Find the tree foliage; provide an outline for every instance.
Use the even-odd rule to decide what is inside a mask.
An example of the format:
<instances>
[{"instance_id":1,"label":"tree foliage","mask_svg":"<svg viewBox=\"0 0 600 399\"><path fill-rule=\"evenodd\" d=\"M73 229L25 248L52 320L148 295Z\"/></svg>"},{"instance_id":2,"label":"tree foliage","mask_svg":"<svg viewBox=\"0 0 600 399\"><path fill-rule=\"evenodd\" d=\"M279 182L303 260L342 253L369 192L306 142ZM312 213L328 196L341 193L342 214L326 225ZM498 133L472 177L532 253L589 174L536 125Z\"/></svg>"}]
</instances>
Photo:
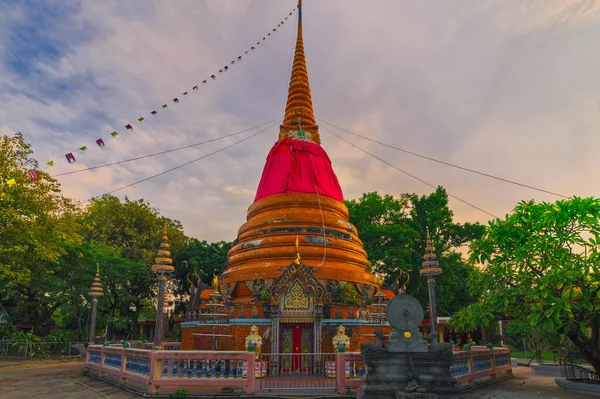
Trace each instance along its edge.
<instances>
[{"instance_id":1,"label":"tree foliage","mask_svg":"<svg viewBox=\"0 0 600 399\"><path fill-rule=\"evenodd\" d=\"M36 332L45 333L54 311L61 305L64 298L64 276L69 273L60 262L61 257L66 254L66 246L80 242L81 238L76 229L76 219L77 209L71 200L62 196L58 182L43 171L38 171L39 179L32 181L27 175L28 171L37 168L38 163L32 156L33 152L20 133L10 137L5 135L0 138L0 297L6 307L14 309L11 313L15 322L32 324ZM44 287L57 286L56 295L45 295ZM17 184L11 185L6 184L8 179L14 179Z\"/></svg>"},{"instance_id":2,"label":"tree foliage","mask_svg":"<svg viewBox=\"0 0 600 399\"><path fill-rule=\"evenodd\" d=\"M181 313L185 313L187 301L187 296L190 291L190 281L193 286L197 286L199 277L205 284L210 284L214 273L220 275L224 267L228 252L232 246L232 242L221 241L212 243L205 241L201 241L195 238L190 238L186 243L181 250L177 251L174 258L175 271L173 277L174 286L173 291L177 299L176 312Z\"/></svg>"},{"instance_id":3,"label":"tree foliage","mask_svg":"<svg viewBox=\"0 0 600 399\"><path fill-rule=\"evenodd\" d=\"M177 254L188 238L183 234L181 222L162 216L158 210L142 199L133 201L125 197L124 202L112 195L105 195L98 198L94 198L86 209L81 219L82 234L86 242L92 241L112 249L124 263L137 266L120 275L118 289L111 292L109 299L111 318L109 326L120 320L125 321L133 338L138 336L137 321L144 308L154 307L153 298L155 294L156 276L150 271L162 238L163 226L166 225L172 254ZM111 264L103 265L103 269L113 268ZM142 264L142 268L136 267Z\"/></svg>"},{"instance_id":4,"label":"tree foliage","mask_svg":"<svg viewBox=\"0 0 600 399\"><path fill-rule=\"evenodd\" d=\"M437 256L444 271L442 275L436 276L436 288L438 300L438 315L448 315L472 302L473 298L465 289L466 279L477 271L461 256L460 248L482 234L483 226L476 224L458 224L453 221L453 214L448 205L448 196L443 188L439 187L429 195L403 194L398 197L387 195L382 196L376 192L363 194L359 200L346 201L351 221L356 227L375 271L385 277L385 284L389 286L394 283L400 271L409 272L411 277L408 287L408 292L416 296L424 303L428 303L428 294L426 280L419 275L425 249L425 242L428 230L435 244Z\"/></svg>"},{"instance_id":5,"label":"tree foliage","mask_svg":"<svg viewBox=\"0 0 600 399\"><path fill-rule=\"evenodd\" d=\"M556 335L565 334L588 362L600 372L600 354L598 350L600 302L600 200L595 198L576 198L549 203L522 202L503 220L491 221L483 237L471 243L472 259L484 265L484 273L469 282L473 291L485 293L478 302L463 310L452 319L452 323L456 328L469 329L477 325L485 325L494 320L509 319L509 330L527 333L535 329L543 331L554 331ZM588 327L592 332L590 337L587 333Z\"/></svg>"}]
</instances>

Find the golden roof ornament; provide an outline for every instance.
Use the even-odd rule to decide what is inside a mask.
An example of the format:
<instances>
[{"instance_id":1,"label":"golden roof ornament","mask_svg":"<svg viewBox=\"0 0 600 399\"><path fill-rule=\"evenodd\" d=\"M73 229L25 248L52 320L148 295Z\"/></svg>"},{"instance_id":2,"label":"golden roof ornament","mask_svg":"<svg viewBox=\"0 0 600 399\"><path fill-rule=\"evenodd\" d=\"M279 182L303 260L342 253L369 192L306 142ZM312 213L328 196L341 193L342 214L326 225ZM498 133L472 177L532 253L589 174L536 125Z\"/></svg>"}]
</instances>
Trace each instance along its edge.
<instances>
[{"instance_id":1,"label":"golden roof ornament","mask_svg":"<svg viewBox=\"0 0 600 399\"><path fill-rule=\"evenodd\" d=\"M90 290L88 293L89 296L94 297L99 297L104 295L102 286L100 278L99 268L99 264L97 264L97 270Z\"/></svg>"},{"instance_id":2,"label":"golden roof ornament","mask_svg":"<svg viewBox=\"0 0 600 399\"><path fill-rule=\"evenodd\" d=\"M213 286L213 294L219 294L219 278L217 274L213 274L212 284Z\"/></svg>"},{"instance_id":3,"label":"golden roof ornament","mask_svg":"<svg viewBox=\"0 0 600 399\"><path fill-rule=\"evenodd\" d=\"M167 227L165 223L163 230L163 235L161 245L160 243L160 248L157 252L157 256L155 259L155 263L152 267L152 271L159 273L171 273L174 271L174 267L172 266L172 262L169 243L168 244Z\"/></svg>"},{"instance_id":4,"label":"golden roof ornament","mask_svg":"<svg viewBox=\"0 0 600 399\"><path fill-rule=\"evenodd\" d=\"M295 243L296 249L296 257L294 261L296 264L300 264L301 260L300 253L299 239L297 234L296 239L296 245Z\"/></svg>"}]
</instances>

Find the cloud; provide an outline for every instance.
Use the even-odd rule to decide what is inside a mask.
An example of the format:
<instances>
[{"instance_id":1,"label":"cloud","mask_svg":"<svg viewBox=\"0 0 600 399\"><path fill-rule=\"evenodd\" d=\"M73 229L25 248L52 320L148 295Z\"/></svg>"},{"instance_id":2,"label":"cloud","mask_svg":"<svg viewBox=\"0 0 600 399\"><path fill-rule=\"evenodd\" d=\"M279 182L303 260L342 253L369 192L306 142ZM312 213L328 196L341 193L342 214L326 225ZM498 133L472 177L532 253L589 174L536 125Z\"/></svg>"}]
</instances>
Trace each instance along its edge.
<instances>
[{"instance_id":1,"label":"cloud","mask_svg":"<svg viewBox=\"0 0 600 399\"><path fill-rule=\"evenodd\" d=\"M335 137L324 128L327 121L371 138L443 160L568 195L596 195L600 119L600 58L594 38L600 37L600 3L592 1L570 2L555 0L543 2L490 1L478 2L380 0L377 5L357 0L332 0L325 2L307 1L303 15L306 55L316 116L320 118L321 136L347 198L355 198L368 191L396 194L407 192L426 194L434 189L386 165ZM263 37L295 7L295 1L219 2L116 1L84 2L58 0L33 7L26 2L2 3L0 17L0 128L4 133L23 132L42 164L55 158L54 174L150 154L219 137L283 116L295 34L293 18L248 56L242 52ZM232 240L246 216L247 207L251 204L268 152L277 136L277 126L256 137L162 176L115 193L148 200L166 216L181 220L187 233L205 240ZM521 199L552 201L555 197L451 168L386 148L334 129L336 133L394 165L434 185L443 185L451 194L502 217ZM59 177L65 193L81 201L105 193L209 154L253 133L249 132L209 144L115 166ZM450 203L458 221L487 221L489 216L453 198ZM64 154L86 144L90 149L73 166L64 162ZM200 82L239 56L244 60L204 86ZM101 136L107 144L103 150L95 146L94 141ZM123 128L128 122L134 125L133 133ZM115 129L121 133L114 139L108 134ZM199 84L199 92L190 89Z\"/></svg>"}]
</instances>

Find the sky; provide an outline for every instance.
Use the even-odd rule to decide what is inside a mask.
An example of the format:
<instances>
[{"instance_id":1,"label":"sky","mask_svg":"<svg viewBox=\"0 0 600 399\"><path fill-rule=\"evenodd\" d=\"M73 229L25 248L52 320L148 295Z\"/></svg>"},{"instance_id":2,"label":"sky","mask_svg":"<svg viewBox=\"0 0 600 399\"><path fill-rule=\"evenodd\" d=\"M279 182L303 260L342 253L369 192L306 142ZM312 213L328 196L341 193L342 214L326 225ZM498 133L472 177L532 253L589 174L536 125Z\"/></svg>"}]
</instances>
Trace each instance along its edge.
<instances>
[{"instance_id":1,"label":"sky","mask_svg":"<svg viewBox=\"0 0 600 399\"><path fill-rule=\"evenodd\" d=\"M561 198L459 170L376 144L330 127L329 123L393 146L568 196L599 196L600 144L600 1L546 0L375 0L304 0L303 21L305 50L315 112L323 146L328 153L347 200L357 198L366 192L430 194L433 188L397 170L331 134L326 127L365 150L432 185L443 185L450 194L502 218L521 200L554 201ZM182 221L186 234L207 241L234 240L252 202L268 152L278 137L277 118L283 118L296 32L294 0L228 0L34 1L0 0L0 129L3 135L21 131L42 165L54 159L50 174L59 174L163 151L230 135L271 121L274 126L239 144L234 143L266 128L257 129L188 149L103 168L58 177L65 195L82 202L206 155L199 161L114 193L120 197L145 198L165 216ZM488 222L491 216L452 197L449 203L457 222ZM246 56L245 52L270 31L273 35ZM72 151L78 162L69 165L63 155ZM100 137L107 145L101 149L94 142ZM85 145L89 149L80 155L78 148ZM244 61L229 64L241 54ZM228 64L228 72L216 72ZM133 132L123 128L132 123ZM285 24L271 32L284 19Z\"/></svg>"}]
</instances>

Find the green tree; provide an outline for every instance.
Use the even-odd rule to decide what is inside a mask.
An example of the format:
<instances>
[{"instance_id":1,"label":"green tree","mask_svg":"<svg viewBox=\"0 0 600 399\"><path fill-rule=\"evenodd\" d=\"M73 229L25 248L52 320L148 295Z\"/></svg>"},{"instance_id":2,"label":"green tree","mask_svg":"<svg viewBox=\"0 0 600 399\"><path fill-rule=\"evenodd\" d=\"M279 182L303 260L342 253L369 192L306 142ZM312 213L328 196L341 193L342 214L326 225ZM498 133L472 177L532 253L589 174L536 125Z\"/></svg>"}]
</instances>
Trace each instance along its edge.
<instances>
[{"instance_id":1,"label":"green tree","mask_svg":"<svg viewBox=\"0 0 600 399\"><path fill-rule=\"evenodd\" d=\"M453 214L448 205L448 195L442 187L438 187L435 192L428 195L403 194L398 197L387 195L382 196L377 193L367 193L357 200L346 201L351 221L356 227L375 271L383 275L388 286L394 283L401 270L410 274L411 278L407 288L409 293L415 296L424 303L428 303L427 280L419 275L425 249L425 241L429 230L436 248L436 254L444 271L442 275L436 276L436 288L439 315L448 315L473 302L474 298L465 288L467 278L478 271L460 254L461 247L469 244L472 239L481 235L484 229L480 224L458 224L453 221Z\"/></svg>"},{"instance_id":2,"label":"green tree","mask_svg":"<svg viewBox=\"0 0 600 399\"><path fill-rule=\"evenodd\" d=\"M68 272L60 262L61 257L66 254L65 246L80 242L81 238L77 231L76 219L77 209L72 201L61 194L59 183L45 172L38 170L38 163L33 157L33 152L19 132L11 137L4 135L0 138L0 297L16 323L31 323L36 333L43 335L47 334L53 312L65 301L64 289L65 285L64 276ZM36 170L40 178L33 181L27 176L29 170ZM16 184L8 184L12 178Z\"/></svg>"},{"instance_id":3,"label":"green tree","mask_svg":"<svg viewBox=\"0 0 600 399\"><path fill-rule=\"evenodd\" d=\"M183 234L181 222L162 216L158 209L154 208L146 201L142 199L134 201L130 200L126 197L123 202L117 197L110 195L105 195L101 197L92 199L81 220L82 234L86 240L92 240L110 247L126 260L144 265L144 269L135 269L132 274L124 274L120 280L122 289L114 292L110 304L113 321L126 321L132 337L137 337L139 333L137 326L137 321L141 313L149 306L154 306L153 299L155 295L156 277L150 270L162 238L163 226L167 225L169 239L172 256L177 254L188 238ZM112 323L108 327L111 332Z\"/></svg>"},{"instance_id":4,"label":"green tree","mask_svg":"<svg viewBox=\"0 0 600 399\"><path fill-rule=\"evenodd\" d=\"M150 272L147 267L140 262L127 259L120 255L118 251L107 245L93 241L87 241L83 243L67 247L67 255L62 257L61 261L70 271L65 278L66 286L64 291L66 298L55 314L55 319L60 326L76 332L77 339L86 339L88 335L90 300L88 293L98 265L100 268L101 280L105 296L99 298L97 326L96 330L97 334L106 324L110 320L121 319L119 309L123 307L134 307L137 299L130 291L130 284L141 276L146 279ZM128 327L131 322L125 318L125 323Z\"/></svg>"},{"instance_id":5,"label":"green tree","mask_svg":"<svg viewBox=\"0 0 600 399\"><path fill-rule=\"evenodd\" d=\"M600 354L598 347L600 332L600 275L599 271L600 237L600 200L596 198L576 198L549 203L522 202L503 220L495 220L491 222L482 238L474 241L471 246L472 258L484 266L484 276L470 281L474 290L486 292L478 301L452 317L452 325L456 328L468 330L478 325L485 325L495 320L510 320L508 327L512 332L555 331L555 337L565 334L582 355L596 370L600 372Z\"/></svg>"},{"instance_id":6,"label":"green tree","mask_svg":"<svg viewBox=\"0 0 600 399\"><path fill-rule=\"evenodd\" d=\"M212 279L213 273L219 275L222 271L225 264L228 252L232 246L232 242L227 242L223 241L212 243L201 241L195 238L191 238L186 243L184 247L176 253L174 259L175 271L173 277L174 289L174 293L178 299L176 306L176 312L181 313L185 312L187 303L186 299L190 288L190 281L197 286L197 279L196 274L205 284L210 284Z\"/></svg>"}]
</instances>

